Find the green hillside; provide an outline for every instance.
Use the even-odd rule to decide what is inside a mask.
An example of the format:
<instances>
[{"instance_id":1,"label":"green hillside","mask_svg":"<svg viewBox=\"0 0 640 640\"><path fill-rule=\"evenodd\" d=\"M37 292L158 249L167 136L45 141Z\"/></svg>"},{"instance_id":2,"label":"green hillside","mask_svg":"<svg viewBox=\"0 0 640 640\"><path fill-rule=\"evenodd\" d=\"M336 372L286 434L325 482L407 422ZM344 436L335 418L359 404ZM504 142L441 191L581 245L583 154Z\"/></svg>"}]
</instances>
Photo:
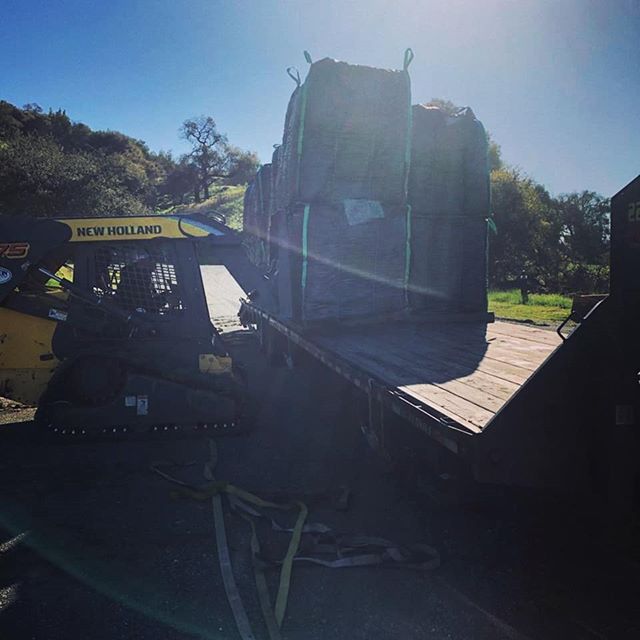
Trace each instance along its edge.
<instances>
[{"instance_id":1,"label":"green hillside","mask_svg":"<svg viewBox=\"0 0 640 640\"><path fill-rule=\"evenodd\" d=\"M0 99L0 214L28 214L36 216L95 215L135 215L172 210L205 199L196 209L216 208L228 216L232 225L241 225L243 185L254 176L259 163L256 154L242 150L229 143L225 135L218 132L214 119L201 117L185 121L179 130L192 147L190 152L175 159L170 152L154 152L142 141L116 131L96 131L83 123L74 121L62 110L46 112L35 103L20 107Z\"/></svg>"},{"instance_id":2,"label":"green hillside","mask_svg":"<svg viewBox=\"0 0 640 640\"><path fill-rule=\"evenodd\" d=\"M243 210L243 201L246 185L221 185L223 186L211 187L212 196L207 199L199 203L178 206L163 212L180 213L199 213L205 215L209 213L219 213L225 216L227 223L230 227L239 231L242 230Z\"/></svg>"}]
</instances>

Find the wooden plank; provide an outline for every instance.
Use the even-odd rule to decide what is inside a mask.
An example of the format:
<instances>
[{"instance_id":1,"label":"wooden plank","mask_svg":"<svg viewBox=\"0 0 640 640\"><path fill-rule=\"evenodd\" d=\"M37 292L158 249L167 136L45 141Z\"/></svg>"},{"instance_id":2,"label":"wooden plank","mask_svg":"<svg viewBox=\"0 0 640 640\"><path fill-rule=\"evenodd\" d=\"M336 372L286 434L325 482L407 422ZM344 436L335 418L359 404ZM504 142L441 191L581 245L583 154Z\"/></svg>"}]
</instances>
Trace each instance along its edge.
<instances>
[{"instance_id":1,"label":"wooden plank","mask_svg":"<svg viewBox=\"0 0 640 640\"><path fill-rule=\"evenodd\" d=\"M383 354L390 351L395 353L399 352L408 353L407 359L412 362L423 362L427 360L435 360L448 362L458 370L458 376L466 375L478 370L515 384L522 384L531 374L533 366L521 367L509 362L503 362L486 358L486 344L482 353L472 356L472 351L463 345L452 344L450 340L434 339L430 340L414 340L409 336L401 336L391 334L375 336L353 336L347 335L323 337L321 341L324 345L338 353L347 352L371 352ZM435 336L430 332L430 338Z\"/></svg>"},{"instance_id":2,"label":"wooden plank","mask_svg":"<svg viewBox=\"0 0 640 640\"><path fill-rule=\"evenodd\" d=\"M435 358L440 359L457 357L459 362L481 364L487 357L505 364L504 370L508 378L515 376L514 382L518 383L524 381L532 371L536 370L552 350L552 348L507 337L496 337L488 341L478 342L475 338L471 339L454 331L432 331L425 332L405 332L401 334L393 332L363 335L345 336L328 340L338 348L352 341L360 350L383 351L387 353L402 351L410 353L411 359L426 358ZM514 367L525 369L519 377Z\"/></svg>"},{"instance_id":3,"label":"wooden plank","mask_svg":"<svg viewBox=\"0 0 640 640\"><path fill-rule=\"evenodd\" d=\"M358 367L420 402L455 420L465 427L480 431L489 422L494 414L502 408L553 350L556 345L549 341L529 340L518 327L512 333L509 327L493 332L490 327L481 329L457 326L429 325L410 325L398 323L393 325L351 329L338 335L318 337L319 341Z\"/></svg>"},{"instance_id":4,"label":"wooden plank","mask_svg":"<svg viewBox=\"0 0 640 640\"><path fill-rule=\"evenodd\" d=\"M521 384L514 383L489 374L482 370L478 369L477 371L469 375L456 378L459 381L486 393L489 393L505 401L511 398L517 391L520 388Z\"/></svg>"},{"instance_id":5,"label":"wooden plank","mask_svg":"<svg viewBox=\"0 0 640 640\"><path fill-rule=\"evenodd\" d=\"M520 385L531 375L532 368L530 366L524 367L518 366L510 362L503 362L487 358L488 343L484 345L483 352L473 355L473 351L463 344L457 344L449 339L441 339L441 335L431 334L432 340L415 342L409 346L412 359L436 358L441 361L445 361L454 366L459 366L466 369L465 373L460 375L466 375L473 371L478 370L512 383Z\"/></svg>"},{"instance_id":6,"label":"wooden plank","mask_svg":"<svg viewBox=\"0 0 640 640\"><path fill-rule=\"evenodd\" d=\"M442 413L449 416L476 432L480 432L492 418L494 414L436 386L426 384L424 385L412 385L408 387L401 387L400 390L428 405L434 407Z\"/></svg>"},{"instance_id":7,"label":"wooden plank","mask_svg":"<svg viewBox=\"0 0 640 640\"><path fill-rule=\"evenodd\" d=\"M553 347L541 343L530 341L512 336L507 336L499 334L487 336L487 341L490 350L491 346L497 346L508 349L519 354L532 354L541 355L545 358L553 349Z\"/></svg>"},{"instance_id":8,"label":"wooden plank","mask_svg":"<svg viewBox=\"0 0 640 640\"><path fill-rule=\"evenodd\" d=\"M445 360L429 360L421 362L416 362L415 355L411 358L397 354L385 354L380 357L387 368L385 375L389 376L389 365L392 364L395 372L401 371L394 376L393 383L402 388L412 388L416 385L430 385L438 387L484 409L494 412L498 411L519 387L514 384L491 379L491 376L474 371L465 376L452 374ZM407 379L416 381L409 384L405 383Z\"/></svg>"},{"instance_id":9,"label":"wooden plank","mask_svg":"<svg viewBox=\"0 0 640 640\"><path fill-rule=\"evenodd\" d=\"M352 344L348 350L341 350L342 355L347 354L348 359L364 370L371 372L387 384L415 395L415 389L424 389L428 386L434 386L464 401L457 404L457 399L439 394L439 397L447 400L444 408L450 407L452 403L458 406L457 416L473 423L470 417L475 415L477 407L493 413L500 409L517 390L519 386L477 371L465 376L453 375L447 372L447 362L432 360L424 362L416 361L414 354L402 354L398 352L387 352L359 347Z\"/></svg>"},{"instance_id":10,"label":"wooden plank","mask_svg":"<svg viewBox=\"0 0 640 640\"><path fill-rule=\"evenodd\" d=\"M513 364L491 359L492 358L484 358L478 366L478 369L498 379L514 383L520 387L532 375L531 371Z\"/></svg>"},{"instance_id":11,"label":"wooden plank","mask_svg":"<svg viewBox=\"0 0 640 640\"><path fill-rule=\"evenodd\" d=\"M532 352L549 353L556 345L529 339L514 334L496 332L491 328L487 327L484 338L488 344L499 344L525 353ZM467 342L464 331L459 327L453 327L446 333L446 338L452 340L459 340L465 343Z\"/></svg>"},{"instance_id":12,"label":"wooden plank","mask_svg":"<svg viewBox=\"0 0 640 640\"><path fill-rule=\"evenodd\" d=\"M482 428L492 414L486 410L445 390L428 383L421 383L419 373L415 382L411 382L405 368L406 362L389 352L382 354L370 349L360 349L353 344L349 344L350 348L341 350L340 354L355 364L391 386L395 387L427 405L432 407L457 421L464 426L475 431Z\"/></svg>"},{"instance_id":13,"label":"wooden plank","mask_svg":"<svg viewBox=\"0 0 640 640\"><path fill-rule=\"evenodd\" d=\"M505 400L494 395L478 389L457 379L441 382L433 382L426 380L424 384L428 384L432 386L436 386L474 405L492 413L496 413L505 404Z\"/></svg>"},{"instance_id":14,"label":"wooden plank","mask_svg":"<svg viewBox=\"0 0 640 640\"><path fill-rule=\"evenodd\" d=\"M465 374L459 370L451 369L451 363L444 359L417 360L414 353L384 353L368 350L359 352L349 351L350 358L364 369L375 369L378 376L388 384L400 387L416 384L432 384L447 390L488 410L497 411L518 389L519 385L499 379L479 371L471 371Z\"/></svg>"},{"instance_id":15,"label":"wooden plank","mask_svg":"<svg viewBox=\"0 0 640 640\"><path fill-rule=\"evenodd\" d=\"M547 330L504 322L497 322L487 326L487 335L499 334L513 336L528 340L542 343L554 347L559 346L562 342L560 338L555 331Z\"/></svg>"},{"instance_id":16,"label":"wooden plank","mask_svg":"<svg viewBox=\"0 0 640 640\"><path fill-rule=\"evenodd\" d=\"M394 369L400 372L394 381L388 373L384 376L392 383L401 384L408 378L414 378L420 382L439 384L455 380L471 387L470 395L477 391L493 396L497 399L503 401L509 399L517 390L526 377L522 376L517 383L502 379L478 369L476 364L471 361L466 365L460 365L453 362L447 349L435 351L425 357L414 350L408 351L396 350L390 353L383 350L376 349L376 358L381 364L394 365ZM370 351L363 351L352 356L363 365L371 361ZM491 400L491 405L486 408L494 408ZM456 392L464 397L464 393ZM480 401L481 406L486 406Z\"/></svg>"},{"instance_id":17,"label":"wooden plank","mask_svg":"<svg viewBox=\"0 0 640 640\"><path fill-rule=\"evenodd\" d=\"M486 343L486 348L483 356L479 359L489 358L520 367L532 372L536 370L548 355L548 352L540 350L523 348L521 345L513 345L508 341L502 341L494 340ZM450 346L450 348L458 352L466 352L469 347L468 343L462 341L457 344L452 340L451 336L444 337L434 334L428 338L431 343L445 344ZM473 344L472 348L478 351L478 346Z\"/></svg>"}]
</instances>

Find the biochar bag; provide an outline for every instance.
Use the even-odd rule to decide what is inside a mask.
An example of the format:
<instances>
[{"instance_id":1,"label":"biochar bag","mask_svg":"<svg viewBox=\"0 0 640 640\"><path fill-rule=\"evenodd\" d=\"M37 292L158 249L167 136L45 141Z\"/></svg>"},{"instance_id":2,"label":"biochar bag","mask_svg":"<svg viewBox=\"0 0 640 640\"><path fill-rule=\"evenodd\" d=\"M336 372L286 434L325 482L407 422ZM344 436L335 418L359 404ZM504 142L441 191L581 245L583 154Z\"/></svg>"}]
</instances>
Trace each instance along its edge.
<instances>
[{"instance_id":1,"label":"biochar bag","mask_svg":"<svg viewBox=\"0 0 640 640\"><path fill-rule=\"evenodd\" d=\"M487 224L485 219L456 216L414 216L411 221L411 261L408 294L410 307L416 310L455 313L478 313L487 311Z\"/></svg>"},{"instance_id":2,"label":"biochar bag","mask_svg":"<svg viewBox=\"0 0 640 640\"><path fill-rule=\"evenodd\" d=\"M404 307L405 246L406 242L406 210L404 206L384 207L377 201L347 201L338 206L314 204L296 207L287 219L287 256L282 261L281 267L286 265L289 276L283 270L279 275L283 281L288 278L291 288L290 302L280 288L281 311L290 310L293 318L304 323L327 319L368 318L399 311Z\"/></svg>"},{"instance_id":3,"label":"biochar bag","mask_svg":"<svg viewBox=\"0 0 640 640\"><path fill-rule=\"evenodd\" d=\"M270 180L269 191L269 213L267 223L267 230L266 253L267 263L270 269L274 267L277 263L278 257L277 217L276 196L276 185L278 173L281 164L282 146L276 144L272 156L271 169L269 175Z\"/></svg>"},{"instance_id":4,"label":"biochar bag","mask_svg":"<svg viewBox=\"0 0 640 640\"><path fill-rule=\"evenodd\" d=\"M271 215L272 207L272 200L271 196L272 190L272 164L265 164L261 166L256 177L259 204L257 222L256 235L264 246L266 256L266 244L268 237L269 219Z\"/></svg>"},{"instance_id":5,"label":"biochar bag","mask_svg":"<svg viewBox=\"0 0 640 640\"><path fill-rule=\"evenodd\" d=\"M393 71L353 65L326 58L312 64L305 82L294 91L287 109L281 156L276 179L276 206L281 211L298 202L318 202L338 204L346 198L402 203L406 202L406 180L408 168L408 149L410 130L410 81L407 71Z\"/></svg>"},{"instance_id":6,"label":"biochar bag","mask_svg":"<svg viewBox=\"0 0 640 640\"><path fill-rule=\"evenodd\" d=\"M408 51L402 72L352 65L326 58L311 64L306 80L295 89L288 104L282 143L275 149L270 169L263 168L246 193L245 230L254 237L268 242L261 258L269 267L281 317L305 323L356 318L370 318L403 310L408 300L413 309L461 313L486 311L486 220L489 214L489 185L486 132L469 108L451 116L439 109L420 105L411 107L410 80L406 69L411 59ZM270 194L265 205L267 170Z\"/></svg>"},{"instance_id":7,"label":"biochar bag","mask_svg":"<svg viewBox=\"0 0 640 640\"><path fill-rule=\"evenodd\" d=\"M257 186L255 179L249 183L244 195L243 210L243 230L246 235L256 235L257 226L258 208Z\"/></svg>"},{"instance_id":8,"label":"biochar bag","mask_svg":"<svg viewBox=\"0 0 640 640\"><path fill-rule=\"evenodd\" d=\"M455 116L446 115L440 108L414 104L412 121L411 166L409 181L408 201L414 211L421 215L437 215L486 217L489 213L489 174L487 156L487 139L483 126L468 107Z\"/></svg>"},{"instance_id":9,"label":"biochar bag","mask_svg":"<svg viewBox=\"0 0 640 640\"><path fill-rule=\"evenodd\" d=\"M245 236L244 241L250 258L254 264L261 266L268 264L268 255L267 248L269 224L272 207L272 164L265 164L260 167L253 181L249 184L245 193L244 202L243 228Z\"/></svg>"},{"instance_id":10,"label":"biochar bag","mask_svg":"<svg viewBox=\"0 0 640 640\"><path fill-rule=\"evenodd\" d=\"M411 206L411 255L408 299L411 308L418 310L464 313L471 312L485 312L487 308L487 219L490 213L489 182L486 135L482 125L468 108L453 116L448 115L438 108L416 104L413 108L411 165L409 180L408 200Z\"/></svg>"}]
</instances>

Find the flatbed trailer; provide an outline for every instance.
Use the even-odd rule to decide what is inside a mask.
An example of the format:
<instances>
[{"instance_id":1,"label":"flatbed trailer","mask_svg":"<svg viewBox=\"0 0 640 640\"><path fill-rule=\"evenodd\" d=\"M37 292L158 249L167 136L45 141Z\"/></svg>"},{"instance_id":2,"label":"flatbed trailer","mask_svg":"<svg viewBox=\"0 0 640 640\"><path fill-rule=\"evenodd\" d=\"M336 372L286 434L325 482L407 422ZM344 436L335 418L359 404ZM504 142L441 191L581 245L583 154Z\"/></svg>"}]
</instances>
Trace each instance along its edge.
<instances>
[{"instance_id":1,"label":"flatbed trailer","mask_svg":"<svg viewBox=\"0 0 640 640\"><path fill-rule=\"evenodd\" d=\"M576 327L564 333L523 324L474 318L442 318L405 314L358 324L341 323L312 328L278 316L268 293L241 300L240 322L256 329L263 345L290 358L299 348L347 380L361 395L367 409L366 427L372 441L383 449L392 436L394 415L464 462L475 482L548 489L564 493L586 495L640 514L640 436L637 427L640 410L640 344L637 339L637 319L640 315L640 285L636 275L640 262L640 176L612 198L611 294L579 313L577 307L572 314Z\"/></svg>"},{"instance_id":2,"label":"flatbed trailer","mask_svg":"<svg viewBox=\"0 0 640 640\"><path fill-rule=\"evenodd\" d=\"M407 319L395 319L379 325L342 326L332 331L309 332L293 323L281 320L248 301L243 301L243 319L259 327L264 334L268 326L283 336L288 343L299 347L368 394L373 393L379 401L454 452L458 452L460 441L485 429L509 400L521 389L562 342L559 336L553 331L500 321L484 324L446 324Z\"/></svg>"},{"instance_id":3,"label":"flatbed trailer","mask_svg":"<svg viewBox=\"0 0 640 640\"><path fill-rule=\"evenodd\" d=\"M505 467L501 447L479 446L494 438L486 437L504 421L504 415L517 400L528 395L538 379L545 374L554 358L566 345L556 331L503 321L481 323L425 321L411 316L389 319L377 324L345 325L323 330L308 330L292 322L280 319L249 300L243 300L241 314L243 323L256 327L262 343L272 352L276 349L289 359L298 347L345 379L364 394L368 408L367 428L380 446L393 435L386 426L390 414L397 416L454 454L472 463L475 477L480 480L530 485L539 483L497 476L513 473L503 468L497 475L492 467ZM518 462L522 475L533 476L537 472ZM483 465L481 449L488 449L489 460Z\"/></svg>"},{"instance_id":4,"label":"flatbed trailer","mask_svg":"<svg viewBox=\"0 0 640 640\"><path fill-rule=\"evenodd\" d=\"M442 323L406 318L373 325L342 325L331 330L313 331L278 318L249 300L242 300L240 316L243 324L254 327L267 350L293 359L299 348L345 379L363 402L368 440L386 456L400 420L437 449L449 451L444 460L456 459L456 472L464 469L463 477L482 484L541 489L592 501L594 497L604 506L614 504L617 511L637 511L639 478L637 458L638 442L633 418L624 417L637 403L637 390L620 383L625 374L621 361L616 304L606 297L581 317L573 315L578 325L564 338L552 330L503 321L488 323Z\"/></svg>"}]
</instances>

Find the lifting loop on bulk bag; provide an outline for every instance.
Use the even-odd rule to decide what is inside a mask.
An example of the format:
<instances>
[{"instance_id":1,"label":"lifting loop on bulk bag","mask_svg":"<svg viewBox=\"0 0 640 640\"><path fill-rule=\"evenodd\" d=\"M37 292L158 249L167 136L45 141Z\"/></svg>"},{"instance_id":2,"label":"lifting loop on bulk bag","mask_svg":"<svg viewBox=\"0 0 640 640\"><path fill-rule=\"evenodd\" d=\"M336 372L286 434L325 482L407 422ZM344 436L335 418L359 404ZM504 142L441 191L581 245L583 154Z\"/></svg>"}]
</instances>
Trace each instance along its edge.
<instances>
[{"instance_id":1,"label":"lifting loop on bulk bag","mask_svg":"<svg viewBox=\"0 0 640 640\"><path fill-rule=\"evenodd\" d=\"M287 67L286 71L290 78L295 82L298 87L300 87L301 83L300 74L296 67ZM295 71L295 76L294 74Z\"/></svg>"},{"instance_id":2,"label":"lifting loop on bulk bag","mask_svg":"<svg viewBox=\"0 0 640 640\"><path fill-rule=\"evenodd\" d=\"M414 53L413 51L410 47L405 50L404 54L403 71L407 71L410 65L414 58Z\"/></svg>"},{"instance_id":3,"label":"lifting loop on bulk bag","mask_svg":"<svg viewBox=\"0 0 640 640\"><path fill-rule=\"evenodd\" d=\"M306 50L304 50L303 53L305 59L308 64L312 64L312 59L310 53Z\"/></svg>"}]
</instances>

